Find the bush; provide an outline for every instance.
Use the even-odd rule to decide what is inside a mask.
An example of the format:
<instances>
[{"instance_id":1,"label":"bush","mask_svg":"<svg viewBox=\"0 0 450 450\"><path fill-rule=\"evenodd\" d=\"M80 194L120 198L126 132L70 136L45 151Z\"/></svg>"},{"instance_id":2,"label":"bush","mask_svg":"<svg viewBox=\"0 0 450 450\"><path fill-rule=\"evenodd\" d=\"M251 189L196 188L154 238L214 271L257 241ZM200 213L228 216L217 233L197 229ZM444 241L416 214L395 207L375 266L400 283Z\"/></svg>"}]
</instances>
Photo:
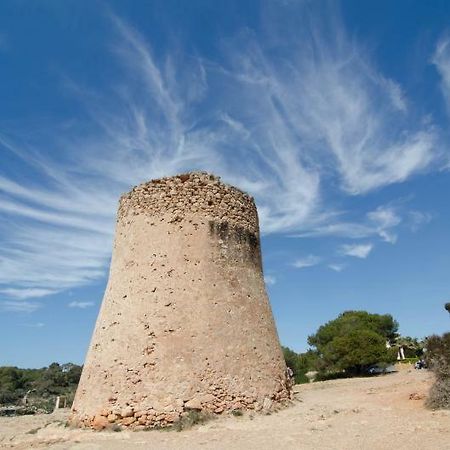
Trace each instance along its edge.
<instances>
[{"instance_id":1,"label":"bush","mask_svg":"<svg viewBox=\"0 0 450 450\"><path fill-rule=\"evenodd\" d=\"M432 336L427 339L427 352L426 356L428 367L434 372L435 378L435 382L430 391L427 401L427 405L431 408L436 409L441 408L450 409L450 333L446 333L441 336Z\"/></svg>"},{"instance_id":2,"label":"bush","mask_svg":"<svg viewBox=\"0 0 450 450\"><path fill-rule=\"evenodd\" d=\"M210 413L203 411L189 410L184 412L179 420L171 427L165 427L169 429L173 428L177 431L181 431L192 427L198 424L202 424L212 419L214 416Z\"/></svg>"},{"instance_id":3,"label":"bush","mask_svg":"<svg viewBox=\"0 0 450 450\"><path fill-rule=\"evenodd\" d=\"M325 381L340 379L348 378L351 376L347 373L342 371L340 372L318 372L314 378L314 382Z\"/></svg>"},{"instance_id":4,"label":"bush","mask_svg":"<svg viewBox=\"0 0 450 450\"><path fill-rule=\"evenodd\" d=\"M14 391L4 390L6 391L0 391L0 405L16 404L19 400L21 397L18 392Z\"/></svg>"}]
</instances>

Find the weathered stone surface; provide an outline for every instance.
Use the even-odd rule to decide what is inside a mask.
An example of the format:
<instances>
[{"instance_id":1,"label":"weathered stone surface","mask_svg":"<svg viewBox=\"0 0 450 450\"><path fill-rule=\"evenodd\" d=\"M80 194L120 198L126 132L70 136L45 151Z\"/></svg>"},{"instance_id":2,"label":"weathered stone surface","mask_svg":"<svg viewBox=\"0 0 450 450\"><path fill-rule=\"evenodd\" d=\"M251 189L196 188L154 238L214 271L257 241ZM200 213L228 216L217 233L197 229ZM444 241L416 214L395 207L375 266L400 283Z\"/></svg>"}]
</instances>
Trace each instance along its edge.
<instances>
[{"instance_id":1,"label":"weathered stone surface","mask_svg":"<svg viewBox=\"0 0 450 450\"><path fill-rule=\"evenodd\" d=\"M199 399L194 398L194 399L191 400L187 402L186 401L185 408L190 409L201 410L202 408L202 404Z\"/></svg>"},{"instance_id":2,"label":"weathered stone surface","mask_svg":"<svg viewBox=\"0 0 450 450\"><path fill-rule=\"evenodd\" d=\"M270 410L272 407L273 402L269 398L265 398L262 406L264 410Z\"/></svg>"},{"instance_id":3,"label":"weathered stone surface","mask_svg":"<svg viewBox=\"0 0 450 450\"><path fill-rule=\"evenodd\" d=\"M147 416L140 416L137 421L141 425L145 425L147 421Z\"/></svg>"},{"instance_id":4,"label":"weathered stone surface","mask_svg":"<svg viewBox=\"0 0 450 450\"><path fill-rule=\"evenodd\" d=\"M92 428L99 431L100 430L104 429L109 423L107 418L103 416L99 415L96 415L93 420L92 423Z\"/></svg>"},{"instance_id":5,"label":"weathered stone surface","mask_svg":"<svg viewBox=\"0 0 450 450\"><path fill-rule=\"evenodd\" d=\"M213 402L217 399L216 398L214 395L210 394L206 394L198 398L202 404L208 404Z\"/></svg>"},{"instance_id":6,"label":"weathered stone surface","mask_svg":"<svg viewBox=\"0 0 450 450\"><path fill-rule=\"evenodd\" d=\"M136 417L135 419L132 415L131 417L126 417L123 419L122 420L122 424L126 426L133 424L135 421L136 423Z\"/></svg>"},{"instance_id":7,"label":"weathered stone surface","mask_svg":"<svg viewBox=\"0 0 450 450\"><path fill-rule=\"evenodd\" d=\"M134 411L133 408L129 407L126 408L121 411L121 416L125 418L130 417L134 415Z\"/></svg>"},{"instance_id":8,"label":"weathered stone surface","mask_svg":"<svg viewBox=\"0 0 450 450\"><path fill-rule=\"evenodd\" d=\"M262 272L257 211L252 198L238 189L221 183L217 177L203 173L191 173L142 184L121 197L109 281L74 403L73 416L87 426L93 426L93 416L100 416L109 423L118 423L127 426L157 426L171 424L187 408L219 413L239 408L258 409L289 399L290 394L285 374L285 365L266 292Z\"/></svg>"}]
</instances>

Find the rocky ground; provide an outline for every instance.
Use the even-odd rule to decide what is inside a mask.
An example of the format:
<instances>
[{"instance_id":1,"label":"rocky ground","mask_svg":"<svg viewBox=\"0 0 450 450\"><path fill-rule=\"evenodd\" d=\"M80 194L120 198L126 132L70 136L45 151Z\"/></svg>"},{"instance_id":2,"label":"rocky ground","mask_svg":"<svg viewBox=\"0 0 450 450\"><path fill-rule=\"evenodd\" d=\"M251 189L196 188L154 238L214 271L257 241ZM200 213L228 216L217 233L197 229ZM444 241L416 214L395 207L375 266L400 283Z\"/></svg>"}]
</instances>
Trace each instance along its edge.
<instances>
[{"instance_id":1,"label":"rocky ground","mask_svg":"<svg viewBox=\"0 0 450 450\"><path fill-rule=\"evenodd\" d=\"M27 449L39 448L87 450L104 449L112 450L133 449L301 449L428 449L433 450L450 449L450 411L431 411L424 408L424 400L432 380L430 372L405 369L398 373L372 378L337 380L296 386L296 399L291 407L269 415L250 415L223 417L181 432L167 431L114 432L110 431L99 432L69 429L64 425L69 412L62 411L55 415L47 415L0 418L0 448Z\"/></svg>"}]
</instances>

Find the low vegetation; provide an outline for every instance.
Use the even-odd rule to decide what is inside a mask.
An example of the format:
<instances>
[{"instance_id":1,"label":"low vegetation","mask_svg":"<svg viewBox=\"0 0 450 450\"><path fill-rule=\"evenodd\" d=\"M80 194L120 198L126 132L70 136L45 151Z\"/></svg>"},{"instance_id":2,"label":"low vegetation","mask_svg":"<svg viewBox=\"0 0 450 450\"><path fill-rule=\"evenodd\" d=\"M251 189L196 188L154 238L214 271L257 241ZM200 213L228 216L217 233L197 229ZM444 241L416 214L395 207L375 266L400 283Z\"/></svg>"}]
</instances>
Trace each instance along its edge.
<instances>
[{"instance_id":1,"label":"low vegetation","mask_svg":"<svg viewBox=\"0 0 450 450\"><path fill-rule=\"evenodd\" d=\"M0 367L0 406L12 406L21 407L19 408L10 410L17 413L31 413L34 411L51 412L54 408L56 396L60 396L69 407L72 403L81 373L81 366L69 363L61 365L57 363L53 363L49 367L45 367L40 369L22 369L15 367ZM4 414L10 413L8 409L3 409Z\"/></svg>"},{"instance_id":2,"label":"low vegetation","mask_svg":"<svg viewBox=\"0 0 450 450\"><path fill-rule=\"evenodd\" d=\"M191 410L182 415L179 421L176 422L173 427L176 431L180 431L188 429L196 425L205 423L212 419L214 415L203 411Z\"/></svg>"},{"instance_id":3,"label":"low vegetation","mask_svg":"<svg viewBox=\"0 0 450 450\"><path fill-rule=\"evenodd\" d=\"M434 335L427 339L427 361L428 365L435 375L435 382L431 389L427 400L427 404L430 408L435 409L441 408L450 409L450 333L446 333L441 336Z\"/></svg>"}]
</instances>

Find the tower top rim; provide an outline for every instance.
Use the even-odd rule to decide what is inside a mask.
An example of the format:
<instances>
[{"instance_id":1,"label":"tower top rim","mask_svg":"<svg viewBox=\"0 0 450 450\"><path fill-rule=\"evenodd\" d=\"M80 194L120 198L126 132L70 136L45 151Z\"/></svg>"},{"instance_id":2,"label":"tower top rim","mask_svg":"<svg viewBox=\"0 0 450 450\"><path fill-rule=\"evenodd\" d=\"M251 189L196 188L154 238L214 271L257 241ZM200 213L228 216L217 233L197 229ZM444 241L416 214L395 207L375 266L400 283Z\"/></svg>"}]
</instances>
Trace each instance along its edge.
<instances>
[{"instance_id":1,"label":"tower top rim","mask_svg":"<svg viewBox=\"0 0 450 450\"><path fill-rule=\"evenodd\" d=\"M197 216L206 217L216 222L230 222L259 234L259 228L256 207L253 197L238 188L221 181L220 177L210 173L194 171L151 180L136 186L129 192L121 196L118 219L131 215L144 214L150 216L171 216L167 219L172 222L178 222L188 217Z\"/></svg>"}]
</instances>

